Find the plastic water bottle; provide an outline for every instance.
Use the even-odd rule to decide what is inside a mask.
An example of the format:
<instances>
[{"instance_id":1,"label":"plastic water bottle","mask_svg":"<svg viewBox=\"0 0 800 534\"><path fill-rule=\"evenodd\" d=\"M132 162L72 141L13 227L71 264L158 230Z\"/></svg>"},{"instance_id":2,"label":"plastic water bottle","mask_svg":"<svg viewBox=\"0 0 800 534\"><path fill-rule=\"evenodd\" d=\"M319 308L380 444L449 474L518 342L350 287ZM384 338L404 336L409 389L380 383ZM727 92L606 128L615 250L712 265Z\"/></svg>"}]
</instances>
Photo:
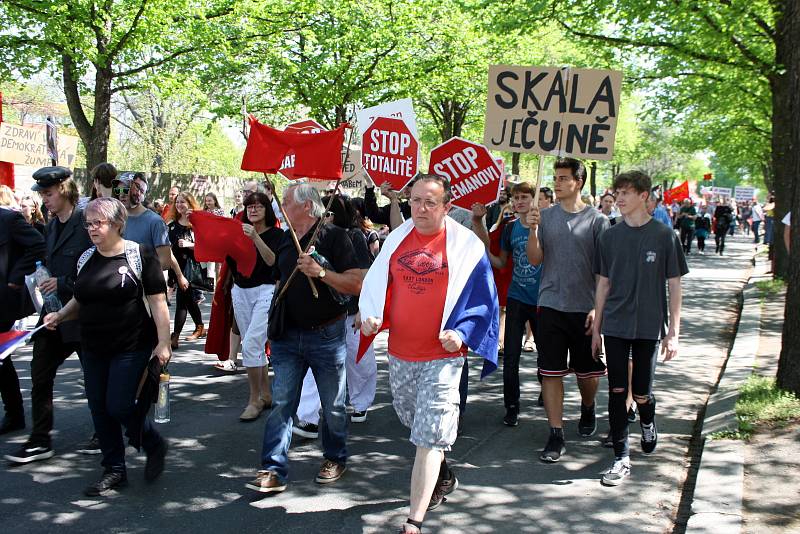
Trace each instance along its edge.
<instances>
[{"instance_id":1,"label":"plastic water bottle","mask_svg":"<svg viewBox=\"0 0 800 534\"><path fill-rule=\"evenodd\" d=\"M169 389L170 374L162 372L159 378L158 398L155 406L154 421L157 423L168 423L170 420Z\"/></svg>"},{"instance_id":2,"label":"plastic water bottle","mask_svg":"<svg viewBox=\"0 0 800 534\"><path fill-rule=\"evenodd\" d=\"M46 313L50 313L58 311L62 308L62 304L57 295L57 291L53 291L49 293L45 293L41 288L41 283L51 277L51 275L47 268L43 266L41 261L37 261L34 276L36 284L39 288L43 298L43 306Z\"/></svg>"}]
</instances>

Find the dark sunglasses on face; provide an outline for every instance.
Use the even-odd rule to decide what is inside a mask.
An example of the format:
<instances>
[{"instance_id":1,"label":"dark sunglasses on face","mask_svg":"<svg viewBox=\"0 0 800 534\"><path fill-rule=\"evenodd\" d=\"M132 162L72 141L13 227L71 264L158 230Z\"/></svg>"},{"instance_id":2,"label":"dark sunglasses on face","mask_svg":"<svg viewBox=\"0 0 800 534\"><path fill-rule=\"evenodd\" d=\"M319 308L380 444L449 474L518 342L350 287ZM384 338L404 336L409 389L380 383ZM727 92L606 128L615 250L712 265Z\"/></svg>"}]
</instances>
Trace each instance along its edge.
<instances>
[{"instance_id":1,"label":"dark sunglasses on face","mask_svg":"<svg viewBox=\"0 0 800 534\"><path fill-rule=\"evenodd\" d=\"M112 193L116 195L119 195L128 194L130 190L130 187L116 187L112 189Z\"/></svg>"}]
</instances>

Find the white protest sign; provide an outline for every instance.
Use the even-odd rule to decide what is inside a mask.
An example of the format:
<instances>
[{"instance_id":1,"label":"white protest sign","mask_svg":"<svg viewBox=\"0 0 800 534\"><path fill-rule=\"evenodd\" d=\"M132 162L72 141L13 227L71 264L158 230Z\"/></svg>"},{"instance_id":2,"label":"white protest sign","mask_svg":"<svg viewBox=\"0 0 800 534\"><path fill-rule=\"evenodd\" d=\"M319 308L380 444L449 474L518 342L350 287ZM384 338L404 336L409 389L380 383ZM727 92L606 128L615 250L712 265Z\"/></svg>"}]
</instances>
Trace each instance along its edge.
<instances>
[{"instance_id":1,"label":"white protest sign","mask_svg":"<svg viewBox=\"0 0 800 534\"><path fill-rule=\"evenodd\" d=\"M735 192L735 201L751 201L755 196L755 188L747 186L737 186L734 188Z\"/></svg>"},{"instance_id":2,"label":"white protest sign","mask_svg":"<svg viewBox=\"0 0 800 534\"><path fill-rule=\"evenodd\" d=\"M730 197L732 193L732 189L731 188L719 187L715 187L717 186L711 188L712 194L724 197Z\"/></svg>"},{"instance_id":3,"label":"white protest sign","mask_svg":"<svg viewBox=\"0 0 800 534\"><path fill-rule=\"evenodd\" d=\"M356 145L351 145L348 153L347 145L343 145L341 154L343 165L342 179L340 183L340 189L349 191L358 190L362 188L364 184L364 176L361 158L361 147ZM308 182L319 190L324 191L334 188L330 184L331 180L321 180L309 179Z\"/></svg>"},{"instance_id":4,"label":"white protest sign","mask_svg":"<svg viewBox=\"0 0 800 534\"><path fill-rule=\"evenodd\" d=\"M360 109L356 111L356 117L359 133L361 137L376 118L381 117L399 118L403 120L414 137L419 139L416 117L413 108L413 104L411 98L407 98L399 100L385 103L372 107Z\"/></svg>"},{"instance_id":5,"label":"white protest sign","mask_svg":"<svg viewBox=\"0 0 800 534\"><path fill-rule=\"evenodd\" d=\"M604 160L612 159L619 106L622 76L621 71L548 67L495 65L489 67L489 74L484 136L484 143L489 149Z\"/></svg>"},{"instance_id":6,"label":"white protest sign","mask_svg":"<svg viewBox=\"0 0 800 534\"><path fill-rule=\"evenodd\" d=\"M0 126L0 161L4 161L38 168L53 165L48 155L46 129L43 125L39 127L18 126L4 122ZM58 165L74 169L78 143L78 137L59 134L58 139Z\"/></svg>"}]
</instances>

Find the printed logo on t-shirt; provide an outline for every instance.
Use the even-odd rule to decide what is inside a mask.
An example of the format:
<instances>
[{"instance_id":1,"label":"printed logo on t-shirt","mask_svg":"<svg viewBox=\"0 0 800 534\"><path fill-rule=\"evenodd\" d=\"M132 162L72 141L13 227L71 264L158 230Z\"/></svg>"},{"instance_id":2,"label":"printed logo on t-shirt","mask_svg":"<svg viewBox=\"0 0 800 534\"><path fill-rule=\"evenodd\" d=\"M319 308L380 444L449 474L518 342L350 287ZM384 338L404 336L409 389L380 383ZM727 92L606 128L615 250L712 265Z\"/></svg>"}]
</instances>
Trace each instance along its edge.
<instances>
[{"instance_id":1,"label":"printed logo on t-shirt","mask_svg":"<svg viewBox=\"0 0 800 534\"><path fill-rule=\"evenodd\" d=\"M649 263L655 263L656 259L656 252L654 251L647 251L646 254L646 262Z\"/></svg>"},{"instance_id":2,"label":"printed logo on t-shirt","mask_svg":"<svg viewBox=\"0 0 800 534\"><path fill-rule=\"evenodd\" d=\"M398 263L413 274L403 274L403 281L407 286L408 290L415 294L420 294L426 291L426 289L434 284L434 276L446 270L448 266L446 261L442 261L441 257L424 248L410 251L402 255L397 259Z\"/></svg>"}]
</instances>

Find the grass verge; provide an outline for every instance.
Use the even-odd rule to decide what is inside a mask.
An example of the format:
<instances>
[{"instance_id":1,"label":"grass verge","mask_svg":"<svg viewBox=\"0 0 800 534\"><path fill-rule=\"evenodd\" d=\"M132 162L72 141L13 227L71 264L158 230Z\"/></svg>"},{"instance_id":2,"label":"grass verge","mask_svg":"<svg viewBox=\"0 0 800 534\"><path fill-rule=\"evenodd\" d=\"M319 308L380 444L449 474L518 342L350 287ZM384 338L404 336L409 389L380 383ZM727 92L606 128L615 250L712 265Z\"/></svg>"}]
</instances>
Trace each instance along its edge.
<instances>
[{"instance_id":1,"label":"grass verge","mask_svg":"<svg viewBox=\"0 0 800 534\"><path fill-rule=\"evenodd\" d=\"M738 429L734 431L717 432L711 435L711 439L735 439L748 440L758 426L780 427L800 418L800 399L793 394L777 388L776 379L753 374L748 379L741 389L735 409L738 421Z\"/></svg>"}]
</instances>

